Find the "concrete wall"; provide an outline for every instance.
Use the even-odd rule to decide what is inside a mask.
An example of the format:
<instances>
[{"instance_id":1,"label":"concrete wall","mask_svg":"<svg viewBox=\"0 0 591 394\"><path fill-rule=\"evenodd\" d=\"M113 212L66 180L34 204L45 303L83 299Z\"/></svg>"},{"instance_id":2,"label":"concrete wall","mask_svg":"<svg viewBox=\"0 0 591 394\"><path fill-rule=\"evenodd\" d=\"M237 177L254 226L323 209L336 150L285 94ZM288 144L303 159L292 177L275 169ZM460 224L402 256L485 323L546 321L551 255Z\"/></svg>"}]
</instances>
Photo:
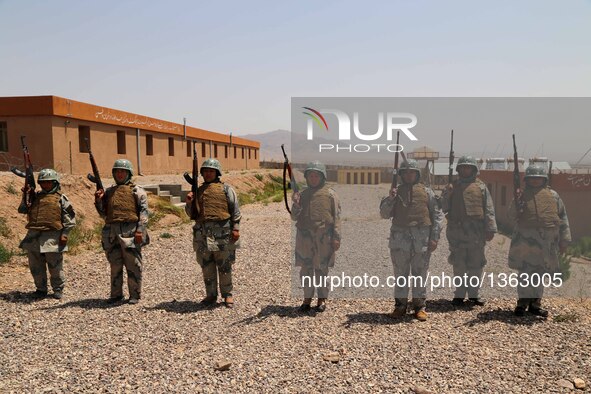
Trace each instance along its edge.
<instances>
[{"instance_id":1,"label":"concrete wall","mask_svg":"<svg viewBox=\"0 0 591 394\"><path fill-rule=\"evenodd\" d=\"M8 152L0 152L0 171L5 171L9 170L10 166L16 166L22 169L23 165L23 155L20 138L21 134L25 136L25 143L27 144L35 171L45 167L49 167L53 166L53 143L51 131L51 116L19 117L0 116L0 122L7 122Z\"/></svg>"},{"instance_id":2,"label":"concrete wall","mask_svg":"<svg viewBox=\"0 0 591 394\"><path fill-rule=\"evenodd\" d=\"M7 121L9 152L0 152L0 169L5 170L22 156L19 135L25 133L35 164L40 162L42 167L51 166L64 173L85 174L90 168L88 154L80 149L79 126L89 126L91 148L101 172L109 171L114 161L119 158L126 158L132 162L137 172L139 162L142 174L178 173L190 170L192 166L192 152L187 156L187 146L193 141L197 141L197 153L200 164L209 157L218 158L224 170L259 168L260 143L240 138L183 125L54 96L34 96L30 97L0 97L0 121ZM118 153L117 142L117 131L125 132L125 154ZM146 139L148 135L152 136L153 147L151 156L146 153ZM174 154L169 155L169 138L173 138ZM140 129L138 140L135 132ZM217 156L215 150L217 144Z\"/></svg>"},{"instance_id":3,"label":"concrete wall","mask_svg":"<svg viewBox=\"0 0 591 394\"><path fill-rule=\"evenodd\" d=\"M52 123L53 145L55 154L55 165L59 172L78 174L84 174L90 171L90 165L87 152L80 152L79 126L86 126L90 128L90 139L91 149L101 173L105 172L109 173L114 161L119 158L125 158L131 161L137 174L141 166L141 174L178 173L191 170L192 164L192 145L190 149L190 155L187 155L187 145L193 141L197 141L196 147L198 159L200 164L215 153L215 143L219 154L215 157L220 161L224 170L250 168L259 168L258 151L255 158L255 149L251 148L251 158L248 160L248 148L245 146L245 159L242 158L242 146L237 147L237 159L233 159L233 151L228 144L213 142L198 140L190 139L186 141L181 136L142 130L139 133L139 163L138 159L138 145L137 132L135 128L124 127L60 117L52 117ZM125 154L118 154L117 131L123 131L125 135ZM152 137L152 155L147 155L147 135ZM174 156L169 155L169 138L173 138ZM228 158L225 158L224 146L228 146ZM206 157L201 156L205 145Z\"/></svg>"}]
</instances>

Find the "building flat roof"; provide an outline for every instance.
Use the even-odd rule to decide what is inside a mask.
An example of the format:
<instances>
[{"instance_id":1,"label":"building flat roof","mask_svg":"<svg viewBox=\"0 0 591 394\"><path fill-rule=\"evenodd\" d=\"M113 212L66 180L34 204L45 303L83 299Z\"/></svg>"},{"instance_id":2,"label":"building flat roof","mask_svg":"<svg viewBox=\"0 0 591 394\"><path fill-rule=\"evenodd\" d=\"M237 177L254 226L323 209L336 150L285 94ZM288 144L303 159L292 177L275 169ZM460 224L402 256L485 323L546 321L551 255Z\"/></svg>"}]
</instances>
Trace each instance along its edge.
<instances>
[{"instance_id":1,"label":"building flat roof","mask_svg":"<svg viewBox=\"0 0 591 394\"><path fill-rule=\"evenodd\" d=\"M32 96L0 97L0 116L56 116L119 126L128 127L174 135L184 135L182 124L167 121L96 105L73 100L56 96ZM187 138L229 143L256 148L260 148L260 142L233 136L231 142L228 134L219 133L198 128L186 126L186 132Z\"/></svg>"}]
</instances>

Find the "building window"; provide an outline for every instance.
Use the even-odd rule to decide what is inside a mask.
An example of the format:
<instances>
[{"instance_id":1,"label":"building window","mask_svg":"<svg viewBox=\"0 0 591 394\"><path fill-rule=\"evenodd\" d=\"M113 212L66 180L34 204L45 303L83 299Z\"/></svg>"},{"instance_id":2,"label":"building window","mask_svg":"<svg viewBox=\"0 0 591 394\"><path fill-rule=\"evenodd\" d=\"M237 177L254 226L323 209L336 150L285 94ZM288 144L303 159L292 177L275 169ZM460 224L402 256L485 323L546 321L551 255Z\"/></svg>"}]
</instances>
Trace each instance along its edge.
<instances>
[{"instance_id":1,"label":"building window","mask_svg":"<svg viewBox=\"0 0 591 394\"><path fill-rule=\"evenodd\" d=\"M79 152L84 153L88 153L89 151L88 147L91 145L90 134L90 127L88 126L80 126L78 127L79 135ZM87 146L87 142L88 140L88 144Z\"/></svg>"},{"instance_id":2,"label":"building window","mask_svg":"<svg viewBox=\"0 0 591 394\"><path fill-rule=\"evenodd\" d=\"M218 145L216 144L214 144L214 157L217 158L218 156Z\"/></svg>"},{"instance_id":3,"label":"building window","mask_svg":"<svg viewBox=\"0 0 591 394\"><path fill-rule=\"evenodd\" d=\"M120 154L126 154L126 146L125 131L119 130L117 130L117 153Z\"/></svg>"},{"instance_id":4,"label":"building window","mask_svg":"<svg viewBox=\"0 0 591 394\"><path fill-rule=\"evenodd\" d=\"M7 122L0 122L0 151L7 152L8 150L8 139L7 126Z\"/></svg>"},{"instance_id":5,"label":"building window","mask_svg":"<svg viewBox=\"0 0 591 394\"><path fill-rule=\"evenodd\" d=\"M153 136L149 134L146 134L146 155L149 156L153 155Z\"/></svg>"},{"instance_id":6,"label":"building window","mask_svg":"<svg viewBox=\"0 0 591 394\"><path fill-rule=\"evenodd\" d=\"M206 156L206 146L205 142L200 143L202 144L202 157L205 158Z\"/></svg>"},{"instance_id":7,"label":"building window","mask_svg":"<svg viewBox=\"0 0 591 394\"><path fill-rule=\"evenodd\" d=\"M502 206L506 206L506 200L507 188L506 186L502 186L501 189L501 204Z\"/></svg>"},{"instance_id":8,"label":"building window","mask_svg":"<svg viewBox=\"0 0 591 394\"><path fill-rule=\"evenodd\" d=\"M234 159L238 158L237 157L237 148L238 147L234 146Z\"/></svg>"},{"instance_id":9,"label":"building window","mask_svg":"<svg viewBox=\"0 0 591 394\"><path fill-rule=\"evenodd\" d=\"M173 137L169 137L168 140L168 152L169 156L174 156L174 139Z\"/></svg>"},{"instance_id":10,"label":"building window","mask_svg":"<svg viewBox=\"0 0 591 394\"><path fill-rule=\"evenodd\" d=\"M224 156L227 160L228 156L228 146L224 146Z\"/></svg>"}]
</instances>

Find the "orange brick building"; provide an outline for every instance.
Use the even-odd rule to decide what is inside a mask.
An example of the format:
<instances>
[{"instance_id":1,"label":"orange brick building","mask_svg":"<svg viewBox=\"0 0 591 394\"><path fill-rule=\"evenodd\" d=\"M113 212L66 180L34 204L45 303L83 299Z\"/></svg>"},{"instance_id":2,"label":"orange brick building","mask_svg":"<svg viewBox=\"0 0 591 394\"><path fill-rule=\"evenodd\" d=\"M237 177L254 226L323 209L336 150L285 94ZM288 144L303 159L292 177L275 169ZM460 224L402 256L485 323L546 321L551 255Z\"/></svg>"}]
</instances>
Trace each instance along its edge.
<instances>
[{"instance_id":1,"label":"orange brick building","mask_svg":"<svg viewBox=\"0 0 591 394\"><path fill-rule=\"evenodd\" d=\"M200 165L206 158L213 157L220 161L224 170L259 168L259 142L152 118L54 96L32 96L28 97L0 97L0 170L6 171L12 165L22 166L21 134L25 136L35 170L45 167L51 167L62 173L87 174L90 169L85 139L89 140L90 146L101 172L109 173L113 162L120 157L132 161L136 174L180 173L191 170L192 162L192 145L195 141Z\"/></svg>"}]
</instances>

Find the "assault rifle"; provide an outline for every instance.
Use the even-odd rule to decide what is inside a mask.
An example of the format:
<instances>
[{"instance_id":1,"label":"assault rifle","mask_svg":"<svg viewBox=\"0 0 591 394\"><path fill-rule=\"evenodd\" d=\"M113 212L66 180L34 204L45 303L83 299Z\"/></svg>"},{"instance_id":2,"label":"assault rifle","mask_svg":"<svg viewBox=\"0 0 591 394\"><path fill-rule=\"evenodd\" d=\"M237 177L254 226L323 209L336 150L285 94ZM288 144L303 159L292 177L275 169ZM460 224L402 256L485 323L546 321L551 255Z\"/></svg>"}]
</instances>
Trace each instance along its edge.
<instances>
[{"instance_id":1,"label":"assault rifle","mask_svg":"<svg viewBox=\"0 0 591 394\"><path fill-rule=\"evenodd\" d=\"M397 139L396 141L397 149L395 153L394 164L393 176L392 180L391 189L392 190L398 187L398 178L399 158L399 143L400 131L398 131L397 134Z\"/></svg>"},{"instance_id":2,"label":"assault rifle","mask_svg":"<svg viewBox=\"0 0 591 394\"><path fill-rule=\"evenodd\" d=\"M25 143L25 136L20 136L23 153L24 161L24 172L15 167L10 168L11 172L20 177L25 178L25 184L23 190L23 198L26 208L30 208L35 198L35 192L36 184L33 172L33 167L31 162L30 155L27 145Z\"/></svg>"},{"instance_id":3,"label":"assault rifle","mask_svg":"<svg viewBox=\"0 0 591 394\"><path fill-rule=\"evenodd\" d=\"M523 203L521 199L521 187L519 167L519 162L516 144L515 139L515 134L512 135L513 140L514 158L514 165L513 178L514 190L513 190L515 205L519 213L523 213Z\"/></svg>"},{"instance_id":4,"label":"assault rifle","mask_svg":"<svg viewBox=\"0 0 591 394\"><path fill-rule=\"evenodd\" d=\"M93 174L87 174L87 178L93 183L95 183L97 191L101 190L105 190L104 189L100 176L97 164L91 151L89 142L88 138L85 138L85 143L89 154L89 158L91 165Z\"/></svg>"},{"instance_id":5,"label":"assault rifle","mask_svg":"<svg viewBox=\"0 0 591 394\"><path fill-rule=\"evenodd\" d=\"M453 173L453 166L455 158L453 147L453 128L451 131L451 142L449 158L449 166L448 179L448 183L450 184L452 183Z\"/></svg>"},{"instance_id":6,"label":"assault rifle","mask_svg":"<svg viewBox=\"0 0 591 394\"><path fill-rule=\"evenodd\" d=\"M286 175L290 176L289 177L289 181L290 187L294 193L298 193L298 188L297 183L293 174L291 166L284 148L284 144L282 144L281 147L284 156L283 177L284 200L285 204L286 210L291 214L287 197L287 179Z\"/></svg>"},{"instance_id":7,"label":"assault rifle","mask_svg":"<svg viewBox=\"0 0 591 394\"><path fill-rule=\"evenodd\" d=\"M193 146L193 156L192 171L192 175L189 175L187 171L183 175L184 179L191 185L191 192L193 193L192 208L192 219L195 219L197 217L198 209L197 199L198 179L199 175L198 160L196 148L196 142L192 140Z\"/></svg>"}]
</instances>

